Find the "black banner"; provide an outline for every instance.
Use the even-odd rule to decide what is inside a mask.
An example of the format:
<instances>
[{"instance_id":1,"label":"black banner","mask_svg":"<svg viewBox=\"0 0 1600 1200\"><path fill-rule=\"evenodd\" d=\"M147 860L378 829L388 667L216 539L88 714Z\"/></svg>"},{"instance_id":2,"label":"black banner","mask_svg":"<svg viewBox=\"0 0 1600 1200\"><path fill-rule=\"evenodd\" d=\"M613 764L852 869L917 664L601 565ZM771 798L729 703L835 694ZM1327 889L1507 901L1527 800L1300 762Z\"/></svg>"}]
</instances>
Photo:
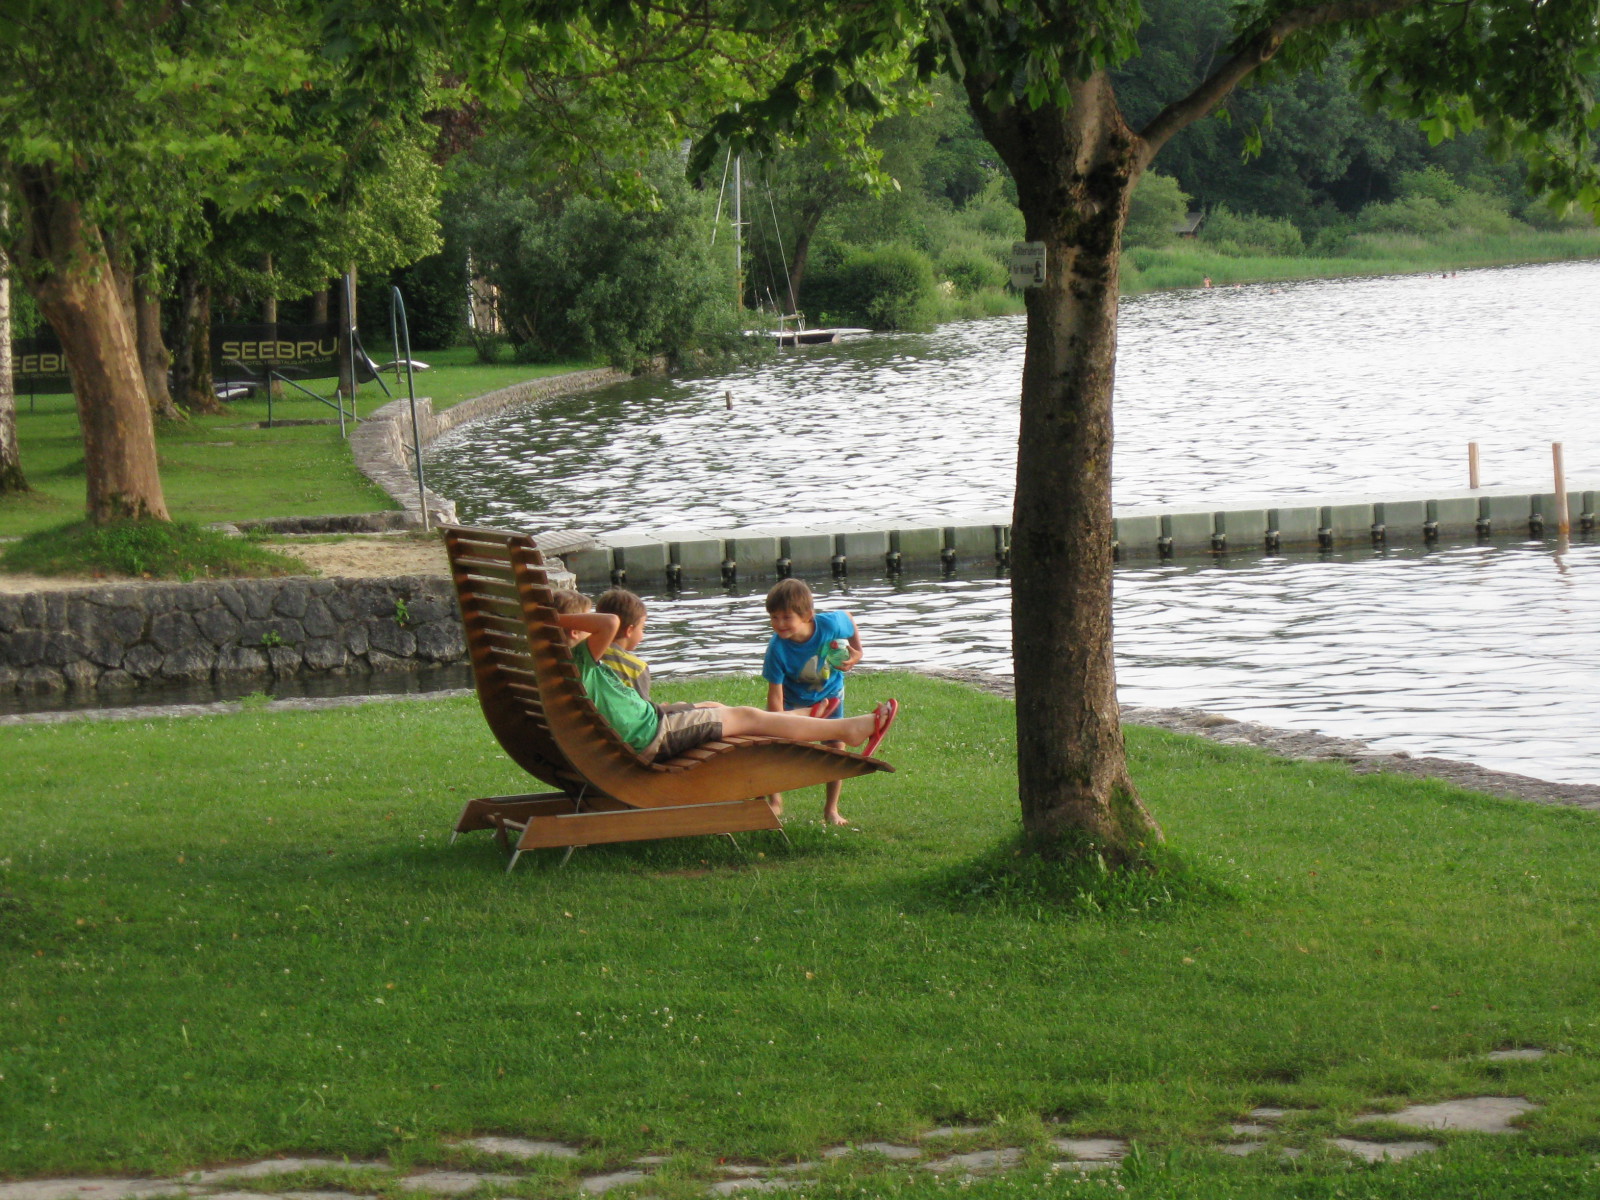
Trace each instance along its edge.
<instances>
[{"instance_id":1,"label":"black banner","mask_svg":"<svg viewBox=\"0 0 1600 1200\"><path fill-rule=\"evenodd\" d=\"M14 339L12 343L14 389L20 393L63 393L72 391L69 372L65 357L58 341L53 335L44 332L38 337Z\"/></svg>"},{"instance_id":2,"label":"black banner","mask_svg":"<svg viewBox=\"0 0 1600 1200\"><path fill-rule=\"evenodd\" d=\"M304 325L232 324L211 326L210 360L217 382L260 383L268 370L290 379L338 377L340 328L336 322ZM13 339L13 373L16 392L45 394L72 391L69 370L59 341L46 327L36 337ZM363 378L371 378L370 372L362 371Z\"/></svg>"},{"instance_id":3,"label":"black banner","mask_svg":"<svg viewBox=\"0 0 1600 1200\"><path fill-rule=\"evenodd\" d=\"M338 376L339 326L334 322L306 325L274 324L239 324L213 325L211 332L211 356L213 373L219 381L262 380L267 369L293 379L333 377Z\"/></svg>"}]
</instances>

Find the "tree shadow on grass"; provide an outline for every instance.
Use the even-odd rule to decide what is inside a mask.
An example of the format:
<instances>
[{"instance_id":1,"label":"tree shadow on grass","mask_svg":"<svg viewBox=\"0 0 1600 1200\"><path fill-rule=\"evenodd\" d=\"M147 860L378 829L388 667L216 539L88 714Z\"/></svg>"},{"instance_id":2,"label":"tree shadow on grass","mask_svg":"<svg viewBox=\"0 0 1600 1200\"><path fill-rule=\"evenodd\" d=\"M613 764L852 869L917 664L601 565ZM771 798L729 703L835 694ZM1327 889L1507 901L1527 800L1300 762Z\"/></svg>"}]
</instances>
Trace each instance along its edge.
<instances>
[{"instance_id":1,"label":"tree shadow on grass","mask_svg":"<svg viewBox=\"0 0 1600 1200\"><path fill-rule=\"evenodd\" d=\"M1021 837L1012 837L966 861L925 876L917 890L917 900L929 909L980 914L1002 913L1015 916L1144 917L1173 915L1180 911L1236 904L1241 898L1240 880L1218 864L1197 865L1165 845L1145 852L1137 862L1119 869L1110 868L1097 854L1088 853L1061 860L1044 858L1028 851Z\"/></svg>"}]
</instances>

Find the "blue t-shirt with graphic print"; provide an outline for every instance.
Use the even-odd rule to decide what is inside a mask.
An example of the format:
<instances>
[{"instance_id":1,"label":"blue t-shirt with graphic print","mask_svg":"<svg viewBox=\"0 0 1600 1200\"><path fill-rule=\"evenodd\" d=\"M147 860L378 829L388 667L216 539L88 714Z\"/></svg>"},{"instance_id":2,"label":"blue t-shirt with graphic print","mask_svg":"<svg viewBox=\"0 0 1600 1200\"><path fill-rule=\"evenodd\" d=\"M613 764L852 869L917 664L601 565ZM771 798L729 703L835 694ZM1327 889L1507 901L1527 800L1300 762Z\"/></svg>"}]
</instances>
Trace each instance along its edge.
<instances>
[{"instance_id":1,"label":"blue t-shirt with graphic print","mask_svg":"<svg viewBox=\"0 0 1600 1200\"><path fill-rule=\"evenodd\" d=\"M845 687L845 672L827 666L822 654L833 641L851 638L856 630L850 615L842 611L816 611L814 615L814 627L811 637L802 642L791 641L773 633L767 649L762 674L767 683L783 685L784 709L808 708L823 699L843 695Z\"/></svg>"}]
</instances>

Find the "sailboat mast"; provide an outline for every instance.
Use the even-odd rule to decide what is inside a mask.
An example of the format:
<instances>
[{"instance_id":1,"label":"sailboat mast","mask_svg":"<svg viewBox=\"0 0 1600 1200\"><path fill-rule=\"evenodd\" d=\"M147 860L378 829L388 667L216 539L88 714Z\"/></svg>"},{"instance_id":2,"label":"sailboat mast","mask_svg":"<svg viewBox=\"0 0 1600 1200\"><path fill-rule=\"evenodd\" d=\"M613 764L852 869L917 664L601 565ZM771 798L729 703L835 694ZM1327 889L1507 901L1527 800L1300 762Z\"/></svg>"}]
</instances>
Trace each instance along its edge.
<instances>
[{"instance_id":1,"label":"sailboat mast","mask_svg":"<svg viewBox=\"0 0 1600 1200\"><path fill-rule=\"evenodd\" d=\"M743 228L742 213L742 154L735 156L733 166L732 215L734 238L736 309L743 309L743 284L742 261Z\"/></svg>"}]
</instances>

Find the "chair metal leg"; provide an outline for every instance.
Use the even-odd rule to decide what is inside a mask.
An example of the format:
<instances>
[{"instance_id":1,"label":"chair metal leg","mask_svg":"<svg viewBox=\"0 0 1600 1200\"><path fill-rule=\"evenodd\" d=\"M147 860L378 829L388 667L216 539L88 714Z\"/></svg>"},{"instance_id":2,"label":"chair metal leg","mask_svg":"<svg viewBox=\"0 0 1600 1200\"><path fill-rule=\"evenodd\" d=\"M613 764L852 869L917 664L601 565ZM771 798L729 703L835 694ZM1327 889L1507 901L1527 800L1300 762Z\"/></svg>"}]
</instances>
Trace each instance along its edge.
<instances>
[{"instance_id":1,"label":"chair metal leg","mask_svg":"<svg viewBox=\"0 0 1600 1200\"><path fill-rule=\"evenodd\" d=\"M511 855L506 868L506 874L511 873L518 861L522 852L521 850L514 850Z\"/></svg>"},{"instance_id":2,"label":"chair metal leg","mask_svg":"<svg viewBox=\"0 0 1600 1200\"><path fill-rule=\"evenodd\" d=\"M577 847L575 846L567 846L565 851L557 867L558 870L565 867L573 855Z\"/></svg>"}]
</instances>

